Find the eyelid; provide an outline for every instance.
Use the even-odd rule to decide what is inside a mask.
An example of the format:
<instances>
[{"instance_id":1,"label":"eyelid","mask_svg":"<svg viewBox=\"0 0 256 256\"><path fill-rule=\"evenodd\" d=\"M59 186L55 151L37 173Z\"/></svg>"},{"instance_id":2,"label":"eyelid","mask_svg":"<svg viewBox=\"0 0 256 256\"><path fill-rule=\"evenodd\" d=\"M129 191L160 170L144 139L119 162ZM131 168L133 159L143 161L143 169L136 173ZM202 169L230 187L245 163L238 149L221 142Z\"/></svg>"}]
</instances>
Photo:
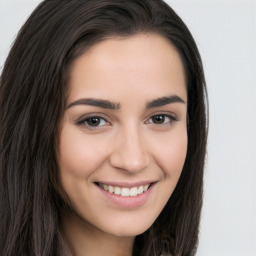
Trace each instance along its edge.
<instances>
[{"instance_id":1,"label":"eyelid","mask_svg":"<svg viewBox=\"0 0 256 256\"><path fill-rule=\"evenodd\" d=\"M162 115L166 117L169 117L173 122L178 121L179 121L179 120L176 114L172 112L165 111L161 111L159 112L151 113L150 117L149 115L148 118L147 117L146 122L148 122L148 120L155 116Z\"/></svg>"},{"instance_id":2,"label":"eyelid","mask_svg":"<svg viewBox=\"0 0 256 256\"><path fill-rule=\"evenodd\" d=\"M111 124L110 123L106 117L106 116L101 113L92 113L84 115L83 116L78 119L77 119L75 123L78 125L82 125L87 128L90 129L94 129L99 128L104 126L106 125L98 126L94 126L86 125L85 123L87 119L94 118L96 118L103 119L107 124Z\"/></svg>"},{"instance_id":3,"label":"eyelid","mask_svg":"<svg viewBox=\"0 0 256 256\"><path fill-rule=\"evenodd\" d=\"M176 124L178 120L177 115L172 112L167 112L163 111L165 112L160 112L151 114L151 116L147 119L146 124L147 125L153 129L159 131L168 131ZM159 120L153 120L154 115L155 116L164 116L164 119L162 120L160 120L159 124L158 121Z\"/></svg>"},{"instance_id":4,"label":"eyelid","mask_svg":"<svg viewBox=\"0 0 256 256\"><path fill-rule=\"evenodd\" d=\"M111 122L109 121L109 117L102 113L96 113L89 113L82 116L75 121L75 124L79 126L83 126L83 128L88 129L99 129L111 125ZM172 125L174 122L179 121L177 117L177 115L172 112L166 111L158 111L160 112L151 113L150 116L148 116L145 122L145 124L148 124L158 126ZM87 119L94 118L92 117L102 119L106 122L106 124L98 126L97 125L95 126L86 124ZM161 115L165 117L170 119L169 121L162 123L157 123L150 121L153 117L158 116L158 115L161 116Z\"/></svg>"}]
</instances>

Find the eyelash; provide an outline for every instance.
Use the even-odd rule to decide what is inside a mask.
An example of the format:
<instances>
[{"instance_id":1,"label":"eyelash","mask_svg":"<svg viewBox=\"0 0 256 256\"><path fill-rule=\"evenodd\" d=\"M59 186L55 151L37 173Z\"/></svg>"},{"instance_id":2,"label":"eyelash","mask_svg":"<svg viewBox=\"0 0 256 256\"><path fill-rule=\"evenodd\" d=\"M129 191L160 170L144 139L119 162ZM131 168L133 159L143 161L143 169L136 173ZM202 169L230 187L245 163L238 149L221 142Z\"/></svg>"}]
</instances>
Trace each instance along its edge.
<instances>
[{"instance_id":1,"label":"eyelash","mask_svg":"<svg viewBox=\"0 0 256 256\"><path fill-rule=\"evenodd\" d=\"M106 119L100 116L96 115L92 115L92 116L82 118L82 119L77 121L77 125L82 126L82 125L89 129L96 129L100 127L104 126L109 123ZM171 125L174 123L172 122L178 121L177 117L174 115L159 113L161 114L156 114L152 116L145 122L146 124L161 125ZM164 118L164 119L163 123L155 123L151 120L154 118L158 118L156 117L160 118L158 117ZM96 125L89 125L88 122L90 122L90 121L96 122ZM102 125L100 125L102 122L103 120L104 124ZM165 120L168 119L167 121ZM94 118L94 121L93 120Z\"/></svg>"},{"instance_id":2,"label":"eyelash","mask_svg":"<svg viewBox=\"0 0 256 256\"><path fill-rule=\"evenodd\" d=\"M164 123L156 123L148 121L145 123L151 123L157 125L165 125L169 124L170 126L173 122L177 121L177 120L176 116L172 115L162 114L157 114L152 116L151 116L149 120L152 120L152 118L161 117L161 118L164 117ZM168 119L170 120L166 122L166 119Z\"/></svg>"},{"instance_id":3,"label":"eyelash","mask_svg":"<svg viewBox=\"0 0 256 256\"><path fill-rule=\"evenodd\" d=\"M97 125L96 126L92 125L89 125L88 122L93 120L94 119L100 120L100 123L98 124L102 123L103 120L106 123L108 123L105 118L102 117L97 115L91 115L93 116L88 116L83 118L80 120L78 120L77 124L80 126L86 126L86 128L91 129L95 129L102 126L101 124L101 126Z\"/></svg>"}]
</instances>

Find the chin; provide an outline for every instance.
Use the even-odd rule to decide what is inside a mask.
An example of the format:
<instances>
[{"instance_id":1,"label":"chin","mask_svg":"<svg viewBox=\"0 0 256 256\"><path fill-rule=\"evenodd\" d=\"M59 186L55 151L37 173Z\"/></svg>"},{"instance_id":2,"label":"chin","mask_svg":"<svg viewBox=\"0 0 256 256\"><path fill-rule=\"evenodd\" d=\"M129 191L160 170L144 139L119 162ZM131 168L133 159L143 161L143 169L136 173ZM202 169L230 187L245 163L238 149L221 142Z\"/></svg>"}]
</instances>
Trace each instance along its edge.
<instances>
[{"instance_id":1,"label":"chin","mask_svg":"<svg viewBox=\"0 0 256 256\"><path fill-rule=\"evenodd\" d=\"M154 221L151 220L146 222L145 221L133 221L131 224L131 221L129 221L125 223L117 223L117 222L109 227L105 227L104 230L105 232L113 235L119 237L134 237L143 233L148 230L153 223Z\"/></svg>"}]
</instances>

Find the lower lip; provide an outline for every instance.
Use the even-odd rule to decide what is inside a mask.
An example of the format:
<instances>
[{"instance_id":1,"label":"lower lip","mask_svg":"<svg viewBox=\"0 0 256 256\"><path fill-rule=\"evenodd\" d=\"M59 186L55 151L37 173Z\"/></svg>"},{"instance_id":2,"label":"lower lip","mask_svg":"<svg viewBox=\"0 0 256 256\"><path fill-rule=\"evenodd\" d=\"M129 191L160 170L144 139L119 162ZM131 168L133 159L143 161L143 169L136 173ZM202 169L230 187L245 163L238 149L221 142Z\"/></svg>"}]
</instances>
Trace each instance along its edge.
<instances>
[{"instance_id":1,"label":"lower lip","mask_svg":"<svg viewBox=\"0 0 256 256\"><path fill-rule=\"evenodd\" d=\"M155 186L155 182L153 185L152 183L148 190L139 195L135 196L128 196L126 197L117 195L113 193L110 193L105 190L97 185L96 185L103 194L105 198L106 198L115 205L120 207L123 208L134 208L139 207L145 204L149 198L154 186Z\"/></svg>"}]
</instances>

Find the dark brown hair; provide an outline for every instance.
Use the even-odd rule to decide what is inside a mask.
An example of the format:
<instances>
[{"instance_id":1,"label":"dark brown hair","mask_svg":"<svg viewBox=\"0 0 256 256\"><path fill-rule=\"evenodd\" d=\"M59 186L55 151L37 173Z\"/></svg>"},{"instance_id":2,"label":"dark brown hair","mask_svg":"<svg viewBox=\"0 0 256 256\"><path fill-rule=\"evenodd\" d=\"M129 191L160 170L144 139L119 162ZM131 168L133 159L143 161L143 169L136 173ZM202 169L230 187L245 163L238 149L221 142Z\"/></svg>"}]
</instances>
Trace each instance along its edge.
<instances>
[{"instance_id":1,"label":"dark brown hair","mask_svg":"<svg viewBox=\"0 0 256 256\"><path fill-rule=\"evenodd\" d=\"M58 128L66 105L67 85L70 66L74 60L95 43L110 37L126 37L140 33L157 33L168 39L176 49L179 54L184 66L188 96L188 147L186 161L179 181L170 199L158 218L146 232L136 237L134 248L134 255L153 256L165 255L180 256L190 256L195 255L198 239L199 224L202 203L203 175L207 136L207 97L202 62L196 45L187 27L173 10L164 1L157 0L45 0L35 10L21 29L5 63L0 82L0 256L64 256L63 242L61 244L60 214L62 207L62 199L58 192L58 166L56 156L58 148Z\"/></svg>"}]
</instances>

